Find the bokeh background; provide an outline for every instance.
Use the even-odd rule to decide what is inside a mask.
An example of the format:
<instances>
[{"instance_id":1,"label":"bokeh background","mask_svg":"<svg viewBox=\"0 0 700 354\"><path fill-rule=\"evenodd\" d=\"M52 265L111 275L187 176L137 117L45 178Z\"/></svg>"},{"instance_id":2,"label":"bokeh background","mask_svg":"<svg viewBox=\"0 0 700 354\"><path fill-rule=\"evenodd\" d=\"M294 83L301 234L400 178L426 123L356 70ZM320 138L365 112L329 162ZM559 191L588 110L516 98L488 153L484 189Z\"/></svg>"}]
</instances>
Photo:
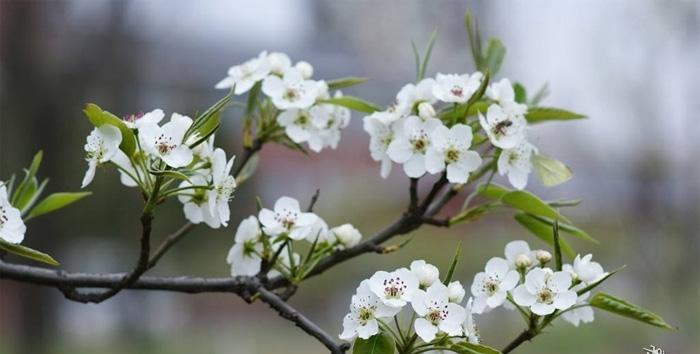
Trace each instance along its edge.
<instances>
[{"instance_id":1,"label":"bokeh background","mask_svg":"<svg viewBox=\"0 0 700 354\"><path fill-rule=\"evenodd\" d=\"M700 1L481 1L246 1L96 0L72 1L0 0L0 178L6 179L27 164L37 149L43 149L46 158L39 175L51 177L50 191L77 190L85 167L82 148L90 128L80 112L85 102L95 102L118 115L157 108L185 113L203 110L225 93L212 88L230 66L266 50L285 51L295 60L307 60L315 66L315 77L329 79L351 75L372 77L372 81L346 92L387 105L401 86L415 78L410 41L425 43L434 27L440 32L428 73L473 71L462 22L465 9L473 9L486 36L500 37L508 49L501 75L523 83L532 94L546 82L553 93L544 103L585 113L590 120L537 126L530 134L540 150L569 163L576 177L565 185L546 190L533 179L531 189L548 198L584 198L582 206L565 212L603 243L599 246L572 241L580 252L592 252L609 270L625 264L627 269L604 285L607 290L660 313L680 330L666 331L598 312L595 323L575 328L563 322L517 351L521 353L643 353L642 348L654 344L673 354L697 353L700 346L700 277L699 272L700 138ZM233 295L189 295L127 291L101 305L81 305L65 301L59 291L2 280L0 284L0 354L86 353L323 353L325 348L260 304L249 306ZM398 169L385 181L367 152L368 136L361 130L361 115L355 113L338 149L306 157L273 145L265 147L256 177L237 192L233 204L233 227L213 231L201 226L177 246L152 274L222 276L229 274L224 260L237 222L254 211L257 194L268 206L283 194L305 201L320 187L317 212L331 224L351 222L369 236L395 217L407 202L408 182ZM332 333L338 333L355 285L375 270L406 266L411 259L423 258L444 268L460 239L465 252L456 276L467 285L489 257L501 254L506 241L523 238L536 247L545 246L517 226L508 213L498 213L448 231L424 226L406 249L386 256L366 254L304 284L291 302ZM25 244L54 254L69 271L124 271L133 264L137 242L140 196L120 185L114 171L100 171L90 188L95 194L72 208L30 222ZM518 316L502 310L478 318L484 340L499 348L521 331ZM239 109L228 109L217 143L230 151L240 151ZM160 207L155 226L156 239L176 229L184 219L176 202Z\"/></svg>"}]
</instances>

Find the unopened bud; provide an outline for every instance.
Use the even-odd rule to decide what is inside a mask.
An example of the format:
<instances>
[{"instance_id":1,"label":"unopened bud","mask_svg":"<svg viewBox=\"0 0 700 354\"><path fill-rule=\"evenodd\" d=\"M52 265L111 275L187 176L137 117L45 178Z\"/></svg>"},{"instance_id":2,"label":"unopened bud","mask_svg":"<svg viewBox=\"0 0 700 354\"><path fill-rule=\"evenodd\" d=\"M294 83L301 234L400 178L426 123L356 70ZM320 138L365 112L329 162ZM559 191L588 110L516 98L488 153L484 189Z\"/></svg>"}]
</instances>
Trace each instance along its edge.
<instances>
[{"instance_id":1,"label":"unopened bud","mask_svg":"<svg viewBox=\"0 0 700 354\"><path fill-rule=\"evenodd\" d=\"M313 73L313 69L312 65L305 61L300 61L295 64L295 68L300 72L304 79L309 79L312 77Z\"/></svg>"},{"instance_id":2,"label":"unopened bud","mask_svg":"<svg viewBox=\"0 0 700 354\"><path fill-rule=\"evenodd\" d=\"M528 256L524 254L520 254L516 259L514 263L517 269L524 269L529 267L533 264L531 260Z\"/></svg>"},{"instance_id":3,"label":"unopened bud","mask_svg":"<svg viewBox=\"0 0 700 354\"><path fill-rule=\"evenodd\" d=\"M433 107L430 103L424 102L423 102L418 105L418 114L420 118L425 119L431 118L435 117L436 113Z\"/></svg>"},{"instance_id":4,"label":"unopened bud","mask_svg":"<svg viewBox=\"0 0 700 354\"><path fill-rule=\"evenodd\" d=\"M535 256L538 261L542 264L546 264L547 263L551 260L552 256L550 252L543 250L537 250Z\"/></svg>"}]
</instances>

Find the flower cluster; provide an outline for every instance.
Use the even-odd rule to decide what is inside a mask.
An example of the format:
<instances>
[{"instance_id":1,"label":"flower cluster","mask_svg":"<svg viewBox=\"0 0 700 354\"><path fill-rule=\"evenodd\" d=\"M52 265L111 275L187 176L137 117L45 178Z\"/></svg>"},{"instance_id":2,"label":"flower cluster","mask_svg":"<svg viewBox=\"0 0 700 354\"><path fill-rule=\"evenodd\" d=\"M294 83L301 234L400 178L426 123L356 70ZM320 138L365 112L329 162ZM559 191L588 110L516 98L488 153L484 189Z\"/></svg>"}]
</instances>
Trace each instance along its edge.
<instances>
[{"instance_id":1,"label":"flower cluster","mask_svg":"<svg viewBox=\"0 0 700 354\"><path fill-rule=\"evenodd\" d=\"M234 159L227 160L223 149L213 147L214 136L204 139L199 132L195 130L195 123L192 118L174 112L167 123L160 124L166 114L160 109L156 109L151 112L127 115L123 119L101 124L88 135L85 147L88 168L82 183L83 188L90 184L94 177L96 168L105 163L112 163L119 170L121 183L129 187L138 187L147 195L156 194L157 199L176 195L182 203L185 216L192 223L205 223L213 228L227 226L230 215L229 202L236 187L236 180L231 174ZM120 147L124 140L125 131L135 138L135 150L128 154ZM163 190L176 180L181 180L178 187ZM108 114L108 112L99 112L94 114Z\"/></svg>"},{"instance_id":2,"label":"flower cluster","mask_svg":"<svg viewBox=\"0 0 700 354\"><path fill-rule=\"evenodd\" d=\"M370 152L373 159L381 162L381 174L385 179L391 171L392 162L402 164L404 171L409 177L418 178L427 173L434 174L446 171L447 179L452 183L466 183L470 174L483 163L480 154L470 149L483 142L481 138L474 144L477 128L483 129L492 145L500 151L497 164L498 172L502 175L507 175L511 184L518 189L524 188L532 166L530 159L537 150L525 140L527 123L525 116L527 105L516 102L513 87L507 78L487 86L483 73L476 72L472 74L439 74L434 78L423 79L416 84L405 85L397 94L395 103L385 111L376 112L364 118L364 129L370 136ZM481 87L485 87L488 107L485 114L478 113L478 120L469 121L467 109L484 94Z\"/></svg>"},{"instance_id":3,"label":"flower cluster","mask_svg":"<svg viewBox=\"0 0 700 354\"><path fill-rule=\"evenodd\" d=\"M252 215L242 221L235 234L235 243L228 253L227 261L231 266L231 276L252 276L258 274L264 261L270 263L270 275L282 275L289 279L302 279L320 259L335 250L349 248L358 244L362 237L359 231L350 224L344 224L330 229L323 219L311 212L302 212L298 200L288 197L281 197L275 202L273 210L263 208L259 211L258 216ZM308 255L302 263L300 254L296 253L294 241L306 241L312 245Z\"/></svg>"},{"instance_id":4,"label":"flower cluster","mask_svg":"<svg viewBox=\"0 0 700 354\"><path fill-rule=\"evenodd\" d=\"M261 90L279 111L276 121L284 130L286 134L296 144L307 143L311 150L319 152L326 147L336 148L340 138L340 131L350 123L350 112L347 108L322 102L331 98L328 85L324 80L312 80L313 68L310 64L304 61L300 61L293 65L291 60L286 54L278 52L262 52L258 56L238 65L231 67L228 71L228 76L215 85L216 89L233 89L236 95L244 94L259 84ZM342 97L342 92L336 91L334 97Z\"/></svg>"},{"instance_id":5,"label":"flower cluster","mask_svg":"<svg viewBox=\"0 0 700 354\"><path fill-rule=\"evenodd\" d=\"M0 239L13 244L18 244L22 242L26 231L26 227L22 219L20 210L10 204L7 188L4 184L0 184Z\"/></svg>"}]
</instances>

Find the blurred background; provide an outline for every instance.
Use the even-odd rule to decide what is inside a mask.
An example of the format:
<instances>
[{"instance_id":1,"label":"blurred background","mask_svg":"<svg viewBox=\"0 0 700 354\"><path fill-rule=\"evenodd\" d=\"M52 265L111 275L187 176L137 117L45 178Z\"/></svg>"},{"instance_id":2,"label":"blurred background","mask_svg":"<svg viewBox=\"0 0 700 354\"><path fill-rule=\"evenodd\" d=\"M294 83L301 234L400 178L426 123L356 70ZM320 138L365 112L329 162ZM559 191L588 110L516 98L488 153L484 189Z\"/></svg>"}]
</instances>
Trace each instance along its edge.
<instances>
[{"instance_id":1,"label":"blurred background","mask_svg":"<svg viewBox=\"0 0 700 354\"><path fill-rule=\"evenodd\" d=\"M599 246L571 241L580 253L591 252L609 270L626 264L628 269L605 284L605 290L658 312L681 330L669 332L598 312L594 323L575 328L563 322L517 351L521 353L569 352L574 353L639 353L653 343L671 354L697 353L700 343L700 238L697 231L700 217L700 124L700 1L588 1L584 5L561 1L496 2L392 0L322 1L86 1L0 0L0 178L5 179L27 165L38 148L45 152L40 176L50 177L49 191L78 190L84 170L83 143L91 127L80 112L91 101L119 115L158 108L188 114L203 110L225 94L212 88L231 66L266 50L285 51L294 59L312 62L317 80L353 75L372 77L368 83L345 91L386 106L401 86L415 79L411 40L423 47L434 28L440 33L427 74L473 71L462 20L465 9L473 10L485 36L501 37L508 50L500 75L523 83L531 94L547 82L553 94L543 103L588 114L589 120L533 127L531 137L540 150L569 164L576 177L565 185L545 190L533 177L529 188L546 198L583 198L582 206L564 212L603 243ZM68 303L57 290L2 280L0 284L0 354L87 353L323 353L325 348L260 303L250 306L231 294L193 295L128 291L98 306ZM200 226L165 257L152 274L227 276L225 257L238 221L254 212L257 194L269 206L282 194L307 202L318 187L322 190L316 211L332 225L350 222L368 236L393 220L407 203L408 182L397 167L386 182L379 177L379 166L370 159L360 114L353 114L353 123L344 131L340 147L307 157L276 146L265 146L256 176L235 194L231 227L219 231ZM459 240L465 249L456 276L468 285L489 257L501 254L507 241L524 238L534 247L545 246L516 225L509 213L494 213L472 224L448 230L422 227L408 247L387 256L363 255L303 284L291 302L332 334L339 333L354 287L376 270L407 266L409 261L420 257L445 269ZM140 196L119 184L115 171L101 170L90 188L95 195L61 212L29 222L25 245L52 253L67 270L93 272L123 271L132 266L136 253ZM477 318L485 342L500 348L522 330L515 313L499 310ZM159 208L155 226L155 242L184 222L180 204L172 202ZM217 143L228 151L240 151L239 109L228 109Z\"/></svg>"}]
</instances>

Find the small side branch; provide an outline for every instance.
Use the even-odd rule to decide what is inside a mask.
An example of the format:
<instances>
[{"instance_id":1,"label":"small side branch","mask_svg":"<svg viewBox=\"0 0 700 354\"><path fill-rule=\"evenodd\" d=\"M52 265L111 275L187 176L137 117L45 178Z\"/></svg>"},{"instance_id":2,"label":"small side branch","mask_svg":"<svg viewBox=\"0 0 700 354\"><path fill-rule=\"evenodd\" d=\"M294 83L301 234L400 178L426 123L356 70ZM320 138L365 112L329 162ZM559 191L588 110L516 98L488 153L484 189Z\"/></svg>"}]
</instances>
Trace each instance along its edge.
<instances>
[{"instance_id":1,"label":"small side branch","mask_svg":"<svg viewBox=\"0 0 700 354\"><path fill-rule=\"evenodd\" d=\"M167 236L165 240L163 241L150 258L148 265L148 269L153 268L163 255L168 252L170 248L188 233L194 226L191 222L187 222L179 229L175 232Z\"/></svg>"}]
</instances>

